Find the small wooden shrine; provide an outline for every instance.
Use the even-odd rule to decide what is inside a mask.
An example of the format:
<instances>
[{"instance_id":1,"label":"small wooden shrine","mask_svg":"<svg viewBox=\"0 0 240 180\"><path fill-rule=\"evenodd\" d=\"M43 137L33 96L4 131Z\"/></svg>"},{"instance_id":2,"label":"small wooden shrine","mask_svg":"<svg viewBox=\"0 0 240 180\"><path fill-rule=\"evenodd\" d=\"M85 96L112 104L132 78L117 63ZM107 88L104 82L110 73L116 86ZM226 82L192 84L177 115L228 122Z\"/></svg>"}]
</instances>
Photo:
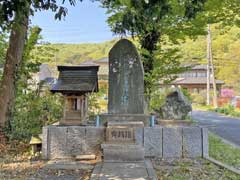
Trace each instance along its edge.
<instances>
[{"instance_id":1,"label":"small wooden shrine","mask_svg":"<svg viewBox=\"0 0 240 180\"><path fill-rule=\"evenodd\" d=\"M56 93L62 93L64 97L64 112L63 119L60 121L60 125L81 125L83 121L87 118L88 106L88 102L87 93L98 92L98 72L99 66L94 64L90 65L72 66L58 66L59 76L57 81L52 87L51 92Z\"/></svg>"}]
</instances>

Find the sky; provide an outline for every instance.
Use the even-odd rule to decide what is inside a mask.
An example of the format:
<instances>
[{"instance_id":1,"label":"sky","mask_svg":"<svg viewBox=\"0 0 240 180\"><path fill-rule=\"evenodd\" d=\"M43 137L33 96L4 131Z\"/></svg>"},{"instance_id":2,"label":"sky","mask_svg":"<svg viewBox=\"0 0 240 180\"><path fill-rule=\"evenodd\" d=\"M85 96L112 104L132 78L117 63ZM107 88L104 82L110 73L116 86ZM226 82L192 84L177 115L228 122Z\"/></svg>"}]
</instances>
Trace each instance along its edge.
<instances>
[{"instance_id":1,"label":"sky","mask_svg":"<svg viewBox=\"0 0 240 180\"><path fill-rule=\"evenodd\" d=\"M35 14L31 19L31 25L37 25L42 28L41 34L44 42L57 43L96 43L105 41L113 39L115 37L108 26L107 21L106 9L101 8L98 2L85 1L83 2L78 2L75 8L67 4L65 5L68 9L68 14L64 20L59 21L54 19L54 13L49 11L37 12Z\"/></svg>"}]
</instances>

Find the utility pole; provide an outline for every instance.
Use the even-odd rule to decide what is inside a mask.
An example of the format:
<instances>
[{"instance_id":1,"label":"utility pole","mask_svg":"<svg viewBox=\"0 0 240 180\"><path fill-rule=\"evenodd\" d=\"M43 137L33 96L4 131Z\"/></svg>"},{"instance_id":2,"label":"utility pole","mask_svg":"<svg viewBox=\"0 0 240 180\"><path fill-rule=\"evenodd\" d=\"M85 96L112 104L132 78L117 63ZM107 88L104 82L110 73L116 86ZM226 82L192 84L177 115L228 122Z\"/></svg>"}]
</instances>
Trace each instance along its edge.
<instances>
[{"instance_id":1,"label":"utility pole","mask_svg":"<svg viewBox=\"0 0 240 180\"><path fill-rule=\"evenodd\" d=\"M210 49L210 41L211 43L210 28L209 29L210 25L208 25L207 32L208 30L207 41L207 88L206 92L207 90L206 95L207 95L206 104L209 105L210 105L210 51L209 53Z\"/></svg>"},{"instance_id":2,"label":"utility pole","mask_svg":"<svg viewBox=\"0 0 240 180\"><path fill-rule=\"evenodd\" d=\"M216 82L214 68L213 59L212 50L212 46L211 33L210 24L208 24L208 63L211 67L212 82L213 86L213 104L214 108L217 108L218 107L217 98L217 93ZM209 71L210 69L208 65L208 67L208 71L211 72ZM210 80L210 79L208 76L209 82ZM209 83L210 86L210 82ZM209 74L210 76L210 73ZM209 94L209 91L208 92Z\"/></svg>"}]
</instances>

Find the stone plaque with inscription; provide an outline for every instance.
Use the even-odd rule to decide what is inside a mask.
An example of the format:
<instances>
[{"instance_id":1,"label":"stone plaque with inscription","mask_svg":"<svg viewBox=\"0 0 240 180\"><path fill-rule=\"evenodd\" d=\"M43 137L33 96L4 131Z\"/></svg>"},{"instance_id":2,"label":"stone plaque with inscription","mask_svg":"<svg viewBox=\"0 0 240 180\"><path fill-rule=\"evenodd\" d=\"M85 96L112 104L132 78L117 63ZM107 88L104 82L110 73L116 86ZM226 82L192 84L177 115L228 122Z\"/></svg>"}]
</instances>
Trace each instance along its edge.
<instances>
[{"instance_id":1,"label":"stone plaque with inscription","mask_svg":"<svg viewBox=\"0 0 240 180\"><path fill-rule=\"evenodd\" d=\"M119 142L124 143L134 143L135 139L134 129L132 128L119 128L116 127L112 128L107 128L107 142L111 142L115 143Z\"/></svg>"}]
</instances>

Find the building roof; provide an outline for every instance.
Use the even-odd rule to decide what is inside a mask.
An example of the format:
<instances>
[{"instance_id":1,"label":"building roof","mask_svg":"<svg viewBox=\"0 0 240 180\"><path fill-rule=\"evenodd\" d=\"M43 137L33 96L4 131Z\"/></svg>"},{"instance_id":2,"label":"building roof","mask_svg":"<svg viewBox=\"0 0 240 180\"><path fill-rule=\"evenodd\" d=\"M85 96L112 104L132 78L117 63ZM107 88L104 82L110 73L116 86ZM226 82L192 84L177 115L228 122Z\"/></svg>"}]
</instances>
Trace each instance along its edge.
<instances>
[{"instance_id":1,"label":"building roof","mask_svg":"<svg viewBox=\"0 0 240 180\"><path fill-rule=\"evenodd\" d=\"M57 82L52 87L51 92L55 93L56 92L60 92L64 94L81 94L89 92L97 92L98 90L98 76L97 74L99 67L98 65L94 65L84 64L86 65L76 66L58 66L59 76Z\"/></svg>"},{"instance_id":2,"label":"building roof","mask_svg":"<svg viewBox=\"0 0 240 180\"><path fill-rule=\"evenodd\" d=\"M191 69L194 70L207 70L207 65L205 64L199 64L197 65L193 65Z\"/></svg>"},{"instance_id":3,"label":"building roof","mask_svg":"<svg viewBox=\"0 0 240 180\"><path fill-rule=\"evenodd\" d=\"M196 70L207 70L207 64L185 64L181 66L191 68L187 71Z\"/></svg>"},{"instance_id":4,"label":"building roof","mask_svg":"<svg viewBox=\"0 0 240 180\"><path fill-rule=\"evenodd\" d=\"M104 57L106 58L102 58L94 61L96 63L108 63L109 62L108 57Z\"/></svg>"},{"instance_id":5,"label":"building roof","mask_svg":"<svg viewBox=\"0 0 240 180\"><path fill-rule=\"evenodd\" d=\"M171 83L172 84L178 85L189 84L207 84L207 78L205 77L189 77L187 78L178 78ZM216 80L216 84L220 84L218 85L224 84L224 82L220 80ZM211 78L210 83L213 83Z\"/></svg>"},{"instance_id":6,"label":"building roof","mask_svg":"<svg viewBox=\"0 0 240 180\"><path fill-rule=\"evenodd\" d=\"M85 66L100 66L96 63L94 62L96 61L88 60L83 62L78 66L82 66L80 67Z\"/></svg>"}]
</instances>

